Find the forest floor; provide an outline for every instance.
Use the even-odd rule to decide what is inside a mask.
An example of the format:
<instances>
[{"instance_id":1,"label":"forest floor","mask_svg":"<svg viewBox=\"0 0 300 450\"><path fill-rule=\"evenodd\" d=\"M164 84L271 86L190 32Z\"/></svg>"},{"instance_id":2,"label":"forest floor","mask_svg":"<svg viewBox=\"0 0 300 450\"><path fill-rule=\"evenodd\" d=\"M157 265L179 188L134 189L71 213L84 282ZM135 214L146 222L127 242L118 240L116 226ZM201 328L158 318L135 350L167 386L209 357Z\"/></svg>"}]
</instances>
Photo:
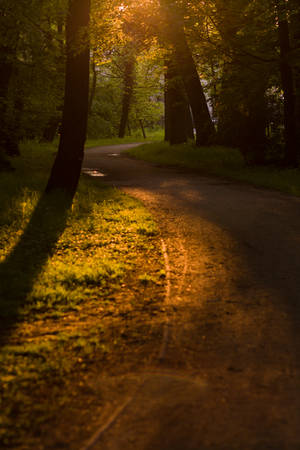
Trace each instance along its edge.
<instances>
[{"instance_id":1,"label":"forest floor","mask_svg":"<svg viewBox=\"0 0 300 450\"><path fill-rule=\"evenodd\" d=\"M299 336L300 302L300 199L268 190L259 189L243 184L205 176L182 169L160 167L126 157L122 152L127 146L88 149L84 165L86 170L100 171L107 182L121 188L127 193L141 200L155 217L161 233L167 276L166 285L165 312L159 313L163 331L152 343L152 358L136 361L136 370L129 372L121 370L122 385L126 386L114 410L104 418L99 416L98 428L83 449L122 450L149 450L264 449L295 450L300 448L299 426L300 420L300 341ZM119 387L120 378L114 379Z\"/></svg>"}]
</instances>

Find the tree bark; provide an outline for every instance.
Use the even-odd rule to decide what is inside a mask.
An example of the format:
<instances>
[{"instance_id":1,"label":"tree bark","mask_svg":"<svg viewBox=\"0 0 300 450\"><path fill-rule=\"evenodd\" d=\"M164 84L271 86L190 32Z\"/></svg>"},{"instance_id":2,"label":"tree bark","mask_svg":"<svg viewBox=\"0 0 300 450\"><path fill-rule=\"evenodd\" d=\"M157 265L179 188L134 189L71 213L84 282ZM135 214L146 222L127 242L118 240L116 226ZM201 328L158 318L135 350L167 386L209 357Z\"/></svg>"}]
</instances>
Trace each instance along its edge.
<instances>
[{"instance_id":1,"label":"tree bark","mask_svg":"<svg viewBox=\"0 0 300 450\"><path fill-rule=\"evenodd\" d=\"M12 18L10 16L8 19L7 33L9 37L9 45L8 43L0 45L0 125L0 146L5 153L10 156L16 156L20 154L19 147L18 130L11 126L10 120L7 115L8 105L10 100L9 95L9 89L12 77L15 71L15 65L18 41L19 37L18 32L15 27L11 22Z\"/></svg>"},{"instance_id":2,"label":"tree bark","mask_svg":"<svg viewBox=\"0 0 300 450\"><path fill-rule=\"evenodd\" d=\"M10 81L12 74L13 66L12 62L13 54L7 46L1 46L0 49L0 120L1 124L0 131L0 146L6 153L7 141L6 116L8 97L8 92Z\"/></svg>"},{"instance_id":3,"label":"tree bark","mask_svg":"<svg viewBox=\"0 0 300 450\"><path fill-rule=\"evenodd\" d=\"M57 189L61 189L74 196L76 191L80 175L84 152L84 145L86 136L88 109L89 81L89 62L90 56L89 52L88 35L90 8L90 0L69 0L69 7L66 30L66 40L67 54L65 84L65 95L63 112L62 129L58 151L47 186L46 191L47 192Z\"/></svg>"},{"instance_id":4,"label":"tree bark","mask_svg":"<svg viewBox=\"0 0 300 450\"><path fill-rule=\"evenodd\" d=\"M185 118L186 132L188 139L193 140L194 140L195 136L194 135L194 126L193 119L189 103L186 100L185 105Z\"/></svg>"},{"instance_id":5,"label":"tree bark","mask_svg":"<svg viewBox=\"0 0 300 450\"><path fill-rule=\"evenodd\" d=\"M166 62L165 89L165 109L166 113L165 120L165 138L171 145L175 145L187 142L186 109L186 99L184 93L184 89L182 81L177 69L175 62L170 60Z\"/></svg>"},{"instance_id":6,"label":"tree bark","mask_svg":"<svg viewBox=\"0 0 300 450\"><path fill-rule=\"evenodd\" d=\"M206 100L198 73L189 47L186 40L183 30L176 36L174 44L178 62L188 99L192 109L196 132L196 146L207 145L211 145L215 140L215 130L210 115Z\"/></svg>"},{"instance_id":7,"label":"tree bark","mask_svg":"<svg viewBox=\"0 0 300 450\"><path fill-rule=\"evenodd\" d=\"M140 118L139 121L141 128L143 136L144 140L145 139L147 138L144 125L143 122L142 118L141 120Z\"/></svg>"},{"instance_id":8,"label":"tree bark","mask_svg":"<svg viewBox=\"0 0 300 450\"><path fill-rule=\"evenodd\" d=\"M193 56L188 44L183 27L182 21L177 10L173 0L161 0L162 12L165 15L167 23L167 38L174 50L175 55L178 68L180 72L188 99L193 115L194 123L196 130L196 146L207 145L211 145L215 140L215 129L211 118L202 86Z\"/></svg>"},{"instance_id":9,"label":"tree bark","mask_svg":"<svg viewBox=\"0 0 300 450\"><path fill-rule=\"evenodd\" d=\"M56 108L56 110L50 117L46 124L39 142L53 142L62 120L63 108L63 98L59 104ZM58 55L54 58L57 65L57 70L63 70L65 64L61 62L65 60L65 52L64 31L64 27L65 23L63 14L61 12L57 19L56 26L59 40L58 51L59 49Z\"/></svg>"},{"instance_id":10,"label":"tree bark","mask_svg":"<svg viewBox=\"0 0 300 450\"><path fill-rule=\"evenodd\" d=\"M284 117L285 139L285 165L296 167L298 163L296 125L296 107L293 71L289 61L291 48L289 26L285 9L285 5L279 5L278 9L279 13L278 32L279 37L280 53L281 58L280 67L282 87L284 94Z\"/></svg>"},{"instance_id":11,"label":"tree bark","mask_svg":"<svg viewBox=\"0 0 300 450\"><path fill-rule=\"evenodd\" d=\"M128 121L129 113L133 95L134 83L134 78L135 58L133 54L132 54L130 50L127 56L126 54L126 58L124 70L124 87L122 103L122 109L120 122L119 129L119 135L118 133L119 138L125 138L126 128Z\"/></svg>"},{"instance_id":12,"label":"tree bark","mask_svg":"<svg viewBox=\"0 0 300 450\"><path fill-rule=\"evenodd\" d=\"M300 51L300 8L298 0L294 0L291 2L292 10L290 15L291 25L292 47L292 63L295 82L295 91L296 113L296 123L297 145L300 150L300 63L299 59ZM299 159L299 153L298 156Z\"/></svg>"},{"instance_id":13,"label":"tree bark","mask_svg":"<svg viewBox=\"0 0 300 450\"><path fill-rule=\"evenodd\" d=\"M40 142L53 142L54 139L59 126L60 120L61 122L61 117L56 116L52 116L49 120L45 128L44 129L43 134L40 140Z\"/></svg>"},{"instance_id":14,"label":"tree bark","mask_svg":"<svg viewBox=\"0 0 300 450\"><path fill-rule=\"evenodd\" d=\"M90 115L92 111L93 102L95 97L97 85L97 73L96 66L94 58L93 57L92 66L92 75L93 73L92 83L89 100L88 113L88 115Z\"/></svg>"},{"instance_id":15,"label":"tree bark","mask_svg":"<svg viewBox=\"0 0 300 450\"><path fill-rule=\"evenodd\" d=\"M167 90L167 75L165 74L164 94L164 140L167 142L169 142L170 138L170 105L169 98Z\"/></svg>"}]
</instances>

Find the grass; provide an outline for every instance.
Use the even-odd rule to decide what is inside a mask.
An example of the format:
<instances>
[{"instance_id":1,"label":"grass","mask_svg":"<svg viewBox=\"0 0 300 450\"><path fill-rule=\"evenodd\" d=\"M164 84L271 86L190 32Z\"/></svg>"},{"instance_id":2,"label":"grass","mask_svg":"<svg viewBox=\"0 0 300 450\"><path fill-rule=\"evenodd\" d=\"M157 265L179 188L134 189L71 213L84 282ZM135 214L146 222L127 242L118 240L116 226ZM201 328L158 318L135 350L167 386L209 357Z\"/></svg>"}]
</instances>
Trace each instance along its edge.
<instances>
[{"instance_id":1,"label":"grass","mask_svg":"<svg viewBox=\"0 0 300 450\"><path fill-rule=\"evenodd\" d=\"M139 142L146 142L161 141L163 137L163 130L146 130L147 137L148 138L144 139L141 133L136 133L132 136L126 136L122 139L117 137L113 138L99 139L89 139L86 143L86 147L89 148L99 146L113 145L124 144Z\"/></svg>"},{"instance_id":2,"label":"grass","mask_svg":"<svg viewBox=\"0 0 300 450\"><path fill-rule=\"evenodd\" d=\"M59 428L56 422L58 415L64 427L64 411L71 411L72 421L89 407L87 401L81 401L81 390L89 373L94 371L98 374L107 367L119 367L120 361L143 352L143 348L151 339L151 314L159 307L163 297L164 275L156 225L141 203L115 189L107 187L97 180L83 176L72 205L68 205L63 197L56 194L44 199L42 194L54 156L55 147L30 142L22 145L22 157L12 161L17 171L1 173L0 182L0 315L1 323L0 372L0 436L1 448L42 448L43 433L47 427Z\"/></svg>"},{"instance_id":3,"label":"grass","mask_svg":"<svg viewBox=\"0 0 300 450\"><path fill-rule=\"evenodd\" d=\"M161 142L141 146L127 151L131 156L151 162L166 165L171 165L199 170L202 174L214 175L252 184L256 186L278 190L293 195L300 196L300 169L280 169L272 167L251 166L247 166L239 150L220 146L199 148L190 144L171 146L167 143Z\"/></svg>"}]
</instances>

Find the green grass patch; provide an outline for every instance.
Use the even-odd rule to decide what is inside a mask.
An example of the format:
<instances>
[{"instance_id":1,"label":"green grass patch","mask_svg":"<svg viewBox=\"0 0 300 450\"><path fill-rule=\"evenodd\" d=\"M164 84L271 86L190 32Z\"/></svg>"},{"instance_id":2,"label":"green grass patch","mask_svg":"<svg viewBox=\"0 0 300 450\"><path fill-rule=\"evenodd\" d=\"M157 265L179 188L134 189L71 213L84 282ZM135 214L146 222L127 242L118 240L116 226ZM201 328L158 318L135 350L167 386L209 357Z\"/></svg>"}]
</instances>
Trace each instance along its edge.
<instances>
[{"instance_id":1,"label":"green grass patch","mask_svg":"<svg viewBox=\"0 0 300 450\"><path fill-rule=\"evenodd\" d=\"M103 146L116 145L133 143L140 142L142 143L145 142L161 141L163 138L163 130L146 130L146 139L144 139L141 133L136 133L131 136L126 136L122 139L117 137L113 138L99 139L91 139L87 140L86 144L86 148L90 148L99 146Z\"/></svg>"},{"instance_id":2,"label":"green grass patch","mask_svg":"<svg viewBox=\"0 0 300 450\"><path fill-rule=\"evenodd\" d=\"M42 195L54 157L56 147L29 142L21 146L22 157L13 160L15 172L4 172L0 174L0 306L1 332L0 365L0 448L40 448L41 428L63 414L63 410L91 367L98 364L98 369L107 361L114 361L121 352L126 354L126 342L120 338L120 332L129 322L128 315L134 310L149 311L161 301L163 292L162 263L156 226L152 218L140 202L87 176L82 176L76 196L70 206L62 195L55 194L43 199ZM148 292L145 286L140 285L150 279Z\"/></svg>"},{"instance_id":3,"label":"green grass patch","mask_svg":"<svg viewBox=\"0 0 300 450\"><path fill-rule=\"evenodd\" d=\"M174 146L162 142L144 145L127 151L131 156L151 162L166 165L173 165L198 170L204 174L220 176L243 182L247 182L256 186L268 188L299 196L300 194L300 169L281 169L264 166L247 166L244 161L243 157L239 150L220 146L199 148L193 145L186 144Z\"/></svg>"}]
</instances>

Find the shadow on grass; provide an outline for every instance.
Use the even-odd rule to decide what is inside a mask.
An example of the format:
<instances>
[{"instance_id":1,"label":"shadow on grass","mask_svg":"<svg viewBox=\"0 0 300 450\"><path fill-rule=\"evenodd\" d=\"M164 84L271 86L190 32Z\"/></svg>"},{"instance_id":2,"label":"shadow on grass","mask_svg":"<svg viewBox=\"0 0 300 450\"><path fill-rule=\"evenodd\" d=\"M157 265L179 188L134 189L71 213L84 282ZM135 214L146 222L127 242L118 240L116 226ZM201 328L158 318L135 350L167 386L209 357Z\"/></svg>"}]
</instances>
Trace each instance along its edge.
<instances>
[{"instance_id":1,"label":"shadow on grass","mask_svg":"<svg viewBox=\"0 0 300 450\"><path fill-rule=\"evenodd\" d=\"M43 195L39 201L25 230L19 241L3 263L0 266L0 323L1 327L0 336L0 346L4 346L9 336L12 328L19 320L21 308L25 306L27 297L31 291L35 280L41 271L48 259L52 254L56 243L65 228L69 210L72 203L72 198L57 192L52 194Z\"/></svg>"}]
</instances>

